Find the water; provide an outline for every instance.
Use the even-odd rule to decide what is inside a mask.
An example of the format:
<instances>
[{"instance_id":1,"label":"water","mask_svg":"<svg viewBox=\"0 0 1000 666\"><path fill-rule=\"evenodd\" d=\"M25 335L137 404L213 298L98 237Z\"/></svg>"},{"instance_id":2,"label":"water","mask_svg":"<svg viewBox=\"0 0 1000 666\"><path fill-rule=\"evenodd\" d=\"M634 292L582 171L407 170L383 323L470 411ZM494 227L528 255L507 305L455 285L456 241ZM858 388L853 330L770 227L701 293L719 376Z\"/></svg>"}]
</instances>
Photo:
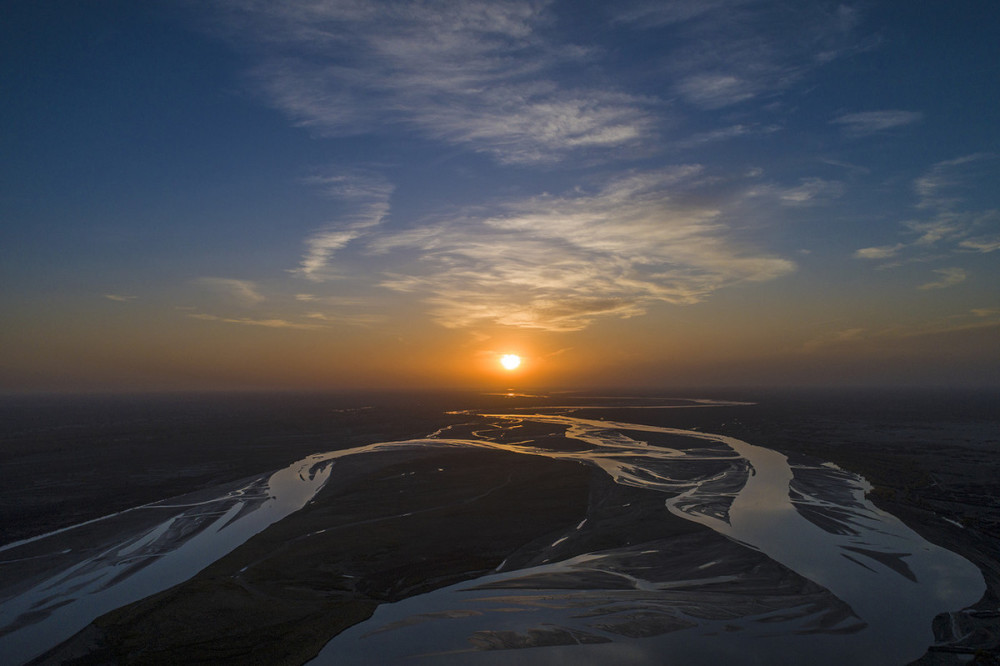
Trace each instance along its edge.
<instances>
[{"instance_id":1,"label":"water","mask_svg":"<svg viewBox=\"0 0 1000 666\"><path fill-rule=\"evenodd\" d=\"M980 571L962 557L929 542L863 498L867 485L861 478L828 465L794 470L782 454L726 436L641 425L542 415L496 415L503 420L553 423L568 426L567 435L596 446L592 452L548 454L526 446L530 453L585 460L601 467L620 483L667 493L666 504L674 514L705 525L719 534L759 552L827 590L854 612L825 622L817 616L836 613L832 599L810 600L816 607L802 612L803 600L790 599L791 607L716 619L741 596L736 568L715 561L681 569L653 544L636 544L625 550L581 554L542 567L499 574L380 607L374 617L335 637L314 663L384 663L425 654L438 664L469 660L470 644L507 647L557 641L570 644L529 650L508 650L485 657L476 652L476 663L609 663L661 664L664 655L687 655L679 662L776 663L802 659L812 663L900 664L919 657L933 639L930 624L936 614L975 603L986 587ZM683 480L669 475L672 463L723 460L734 453L737 457L726 474ZM648 446L639 438L644 433L686 435L718 446L681 451ZM811 485L826 490L813 496L789 493L796 475L812 474ZM595 573L609 573L628 582L624 589L594 587ZM804 507L829 514L836 529L825 528L801 514ZM727 574L706 577L705 564ZM545 589L545 581L558 580L562 590ZM567 591L567 578L578 582Z\"/></svg>"},{"instance_id":2,"label":"water","mask_svg":"<svg viewBox=\"0 0 1000 666\"><path fill-rule=\"evenodd\" d=\"M308 503L328 480L338 458L422 448L496 448L520 454L583 462L603 470L616 483L660 495L669 513L709 529L674 541L638 541L621 548L593 552L584 547L593 531L603 529L598 516L589 516L550 543L551 561L491 575L379 607L375 616L332 639L316 663L386 663L427 654L432 663L561 663L662 663L664 654L676 655L681 662L771 663L807 660L811 663L901 663L920 656L933 640L930 628L934 615L973 604L986 588L980 571L968 561L927 541L865 499L866 481L831 465L789 462L783 454L730 437L691 430L569 416L565 405L561 412L464 415L471 425L439 428L431 437L373 444L309 456L272 474L251 478L228 488L150 504L0 548L0 562L39 562L31 577L5 583L0 610L0 652L15 663L28 660L75 633L99 615L186 580L257 533ZM526 424L562 433L578 447L553 449L536 437L517 437ZM616 407L655 407L647 402ZM735 404L703 401L700 406Z\"/></svg>"},{"instance_id":3,"label":"water","mask_svg":"<svg viewBox=\"0 0 1000 666\"><path fill-rule=\"evenodd\" d=\"M255 479L218 497L184 497L168 502L159 502L82 525L79 530L67 529L0 547L0 563L14 562L21 558L42 558L54 552L56 560L69 561L63 569L10 598L3 599L0 616L0 652L13 663L27 661L84 628L98 616L185 581L268 526L301 508L322 487L330 472L329 460L312 456L267 477ZM66 547L88 537L77 532L106 526L101 523L117 523L110 542L91 541L84 547ZM133 513L152 514L158 522L152 527L132 528Z\"/></svg>"}]
</instances>

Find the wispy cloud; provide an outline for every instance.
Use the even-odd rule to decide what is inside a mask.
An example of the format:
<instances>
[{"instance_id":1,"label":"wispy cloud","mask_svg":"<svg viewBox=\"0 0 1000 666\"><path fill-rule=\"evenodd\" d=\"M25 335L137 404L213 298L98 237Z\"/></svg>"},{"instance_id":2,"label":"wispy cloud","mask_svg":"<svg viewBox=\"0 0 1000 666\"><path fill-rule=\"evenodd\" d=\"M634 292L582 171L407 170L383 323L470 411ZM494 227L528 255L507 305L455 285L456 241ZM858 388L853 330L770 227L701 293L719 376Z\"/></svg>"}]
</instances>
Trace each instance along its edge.
<instances>
[{"instance_id":1,"label":"wispy cloud","mask_svg":"<svg viewBox=\"0 0 1000 666\"><path fill-rule=\"evenodd\" d=\"M778 194L781 201L787 205L813 205L826 202L842 195L845 189L843 183L814 177L801 179L799 186L781 190Z\"/></svg>"},{"instance_id":2,"label":"wispy cloud","mask_svg":"<svg viewBox=\"0 0 1000 666\"><path fill-rule=\"evenodd\" d=\"M388 319L387 315L372 313L339 313L335 314L319 312L314 312L304 315L310 319L330 323L343 324L366 327L385 323Z\"/></svg>"},{"instance_id":3,"label":"wispy cloud","mask_svg":"<svg viewBox=\"0 0 1000 666\"><path fill-rule=\"evenodd\" d=\"M298 323L279 318L267 319L237 318L225 317L201 313L191 313L186 316L194 319L217 322L270 328L312 330L325 327L319 324L303 323Z\"/></svg>"},{"instance_id":4,"label":"wispy cloud","mask_svg":"<svg viewBox=\"0 0 1000 666\"><path fill-rule=\"evenodd\" d=\"M945 252L953 258L962 253L987 253L1000 250L1000 211L993 209L977 209L970 199L975 192L989 192L992 173L987 169L979 169L996 156L986 154L974 154L934 164L913 182L913 190L917 197L915 208L924 217L902 221L900 225L904 239L896 244L858 249L854 254L856 258L874 260L894 258L906 259L902 262L925 260ZM920 288L935 288L925 285Z\"/></svg>"},{"instance_id":5,"label":"wispy cloud","mask_svg":"<svg viewBox=\"0 0 1000 666\"><path fill-rule=\"evenodd\" d=\"M426 303L434 320L448 327L464 327L493 324L558 331L580 330L602 317L628 318L642 314L654 303L691 304L702 301L718 290L738 283L771 280L795 270L794 262L729 242L723 210L682 204L674 199L699 182L703 168L693 165L634 174L610 181L592 192L577 190L561 196L544 195L499 205L495 214L486 216L474 212L397 232L382 229L358 240L373 257L383 256L391 266L378 279L381 286L394 291L413 294Z\"/></svg>"},{"instance_id":6,"label":"wispy cloud","mask_svg":"<svg viewBox=\"0 0 1000 666\"><path fill-rule=\"evenodd\" d=\"M878 260L891 258L897 256L902 249L906 247L903 243L889 246L871 247L859 249L855 251L854 256L861 259Z\"/></svg>"},{"instance_id":7,"label":"wispy cloud","mask_svg":"<svg viewBox=\"0 0 1000 666\"><path fill-rule=\"evenodd\" d=\"M951 211L962 205L966 194L977 178L976 167L981 165L986 161L996 159L995 155L984 153L978 153L936 163L914 182L914 190L919 197L918 207L946 211Z\"/></svg>"},{"instance_id":8,"label":"wispy cloud","mask_svg":"<svg viewBox=\"0 0 1000 666\"><path fill-rule=\"evenodd\" d=\"M912 240L909 245L919 247L932 247L944 243L957 241L965 237L976 224L974 216L966 214L957 214L943 213L930 220L909 220L902 223Z\"/></svg>"},{"instance_id":9,"label":"wispy cloud","mask_svg":"<svg viewBox=\"0 0 1000 666\"><path fill-rule=\"evenodd\" d=\"M831 123L841 125L844 134L851 137L862 137L897 128L918 123L924 118L921 112L898 110L882 110L844 114L831 121Z\"/></svg>"},{"instance_id":10,"label":"wispy cloud","mask_svg":"<svg viewBox=\"0 0 1000 666\"><path fill-rule=\"evenodd\" d=\"M491 155L503 163L552 163L581 153L612 159L649 150L659 140L676 97L700 109L719 109L786 90L818 67L867 46L857 37L858 13L845 6L830 9L818 3L767 3L732 0L693 2L624 2L614 5L562 6L550 0L445 0L429 3L316 0L306 3L276 3L259 0L219 0L230 37L253 46L259 60L250 77L270 103L319 135L340 136L372 132L412 132ZM660 56L643 65L642 84L607 76L618 67L635 68L593 34L574 34L561 12L587 13L586 21L608 20L606 29L620 41L654 29L662 31ZM750 123L703 131L703 140L717 140L751 128Z\"/></svg>"},{"instance_id":11,"label":"wispy cloud","mask_svg":"<svg viewBox=\"0 0 1000 666\"><path fill-rule=\"evenodd\" d=\"M843 168L853 173L864 175L872 173L870 168L844 161L827 158L821 158L820 161L826 164Z\"/></svg>"},{"instance_id":12,"label":"wispy cloud","mask_svg":"<svg viewBox=\"0 0 1000 666\"><path fill-rule=\"evenodd\" d=\"M969 311L947 316L934 318L906 325L869 329L859 327L833 331L822 334L804 344L801 348L803 352L814 352L822 350L867 347L871 349L890 349L907 340L944 336L994 328L1000 328L1000 308L977 308Z\"/></svg>"},{"instance_id":13,"label":"wispy cloud","mask_svg":"<svg viewBox=\"0 0 1000 666\"><path fill-rule=\"evenodd\" d=\"M258 291L257 285L253 281L238 279L211 277L199 278L198 283L208 288L212 291L235 301L242 305L254 305L262 302L267 299Z\"/></svg>"},{"instance_id":14,"label":"wispy cloud","mask_svg":"<svg viewBox=\"0 0 1000 666\"><path fill-rule=\"evenodd\" d=\"M963 240L958 244L961 249L975 252L986 253L992 252L1000 250L1000 236L992 236L988 237L984 236L982 237L970 238Z\"/></svg>"},{"instance_id":15,"label":"wispy cloud","mask_svg":"<svg viewBox=\"0 0 1000 666\"><path fill-rule=\"evenodd\" d=\"M137 297L133 295L111 294L103 294L104 298L114 301L119 302L128 302L136 299Z\"/></svg>"},{"instance_id":16,"label":"wispy cloud","mask_svg":"<svg viewBox=\"0 0 1000 666\"><path fill-rule=\"evenodd\" d=\"M227 2L229 28L255 42L265 58L253 75L272 103L306 126L328 135L353 134L391 125L417 129L426 135L493 154L503 162L546 162L580 149L604 149L635 145L650 134L649 100L607 87L569 86L556 83L558 67L586 64L588 49L543 39L539 33L549 22L549 2L542 0L457 0L420 4L388 2L372 3L343 2L271 3L248 0Z\"/></svg>"},{"instance_id":17,"label":"wispy cloud","mask_svg":"<svg viewBox=\"0 0 1000 666\"><path fill-rule=\"evenodd\" d=\"M732 105L752 98L759 94L763 87L759 81L727 73L697 73L685 77L677 83L676 89L685 99L698 106L709 109L714 109Z\"/></svg>"},{"instance_id":18,"label":"wispy cloud","mask_svg":"<svg viewBox=\"0 0 1000 666\"><path fill-rule=\"evenodd\" d=\"M772 94L790 87L814 69L843 55L867 47L854 34L859 18L854 10L844 5L831 9L812 3L763 3L744 0L708 0L700 3L683 0L677 2L625 2L618 5L616 21L642 29L664 30L664 41L674 46L659 65L672 81L673 88L688 104L707 109L723 108Z\"/></svg>"},{"instance_id":19,"label":"wispy cloud","mask_svg":"<svg viewBox=\"0 0 1000 666\"><path fill-rule=\"evenodd\" d=\"M771 183L762 183L747 189L745 193L746 197L768 199L782 206L797 207L814 206L826 204L843 195L845 188L844 182L813 177L800 178L797 185L789 186L784 186ZM755 177L761 174L747 174L751 177Z\"/></svg>"},{"instance_id":20,"label":"wispy cloud","mask_svg":"<svg viewBox=\"0 0 1000 666\"><path fill-rule=\"evenodd\" d=\"M714 12L731 10L755 1L756 0L679 0L672 2L665 2L650 0L645 0L640 2L622 3L618 11L617 21L656 27L682 23L693 20Z\"/></svg>"},{"instance_id":21,"label":"wispy cloud","mask_svg":"<svg viewBox=\"0 0 1000 666\"><path fill-rule=\"evenodd\" d=\"M325 195L339 201L345 209L331 228L319 230L306 240L307 248L297 272L300 276L315 280L330 276L326 272L330 258L337 252L372 228L382 223L390 212L390 198L394 187L379 175L363 172L353 172L311 177L307 182L320 188Z\"/></svg>"},{"instance_id":22,"label":"wispy cloud","mask_svg":"<svg viewBox=\"0 0 1000 666\"><path fill-rule=\"evenodd\" d=\"M933 272L940 275L941 279L921 285L918 288L922 290L939 289L951 287L961 283L967 279L968 275L966 271L960 268L953 267L951 268L938 269Z\"/></svg>"},{"instance_id":23,"label":"wispy cloud","mask_svg":"<svg viewBox=\"0 0 1000 666\"><path fill-rule=\"evenodd\" d=\"M988 309L974 309L966 313L928 321L910 328L898 328L885 330L880 334L886 338L917 338L927 336L933 336L992 328L1000 328L1000 311Z\"/></svg>"},{"instance_id":24,"label":"wispy cloud","mask_svg":"<svg viewBox=\"0 0 1000 666\"><path fill-rule=\"evenodd\" d=\"M709 143L723 141L743 136L768 134L780 131L780 127L775 125L736 124L705 132L695 133L673 144L680 148L693 148Z\"/></svg>"}]
</instances>

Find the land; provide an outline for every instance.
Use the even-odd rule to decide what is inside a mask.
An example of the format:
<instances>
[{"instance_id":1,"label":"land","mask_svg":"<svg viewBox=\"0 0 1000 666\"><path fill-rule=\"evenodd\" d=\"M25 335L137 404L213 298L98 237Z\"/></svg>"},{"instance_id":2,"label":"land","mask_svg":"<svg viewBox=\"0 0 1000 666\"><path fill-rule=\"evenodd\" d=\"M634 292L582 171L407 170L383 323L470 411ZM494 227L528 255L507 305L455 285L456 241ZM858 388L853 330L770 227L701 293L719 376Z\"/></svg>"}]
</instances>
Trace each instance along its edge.
<instances>
[{"instance_id":1,"label":"land","mask_svg":"<svg viewBox=\"0 0 1000 666\"><path fill-rule=\"evenodd\" d=\"M304 509L269 528L183 584L107 614L72 639L40 658L37 663L304 663L338 632L370 616L376 606L493 571L535 563L556 536L586 517L603 517L601 527L591 532L604 541L585 544L588 550L620 547L635 539L681 543L702 529L663 511L662 500L652 501L644 493L612 484L604 474L575 463L482 450L431 451L341 458L324 490ZM878 402L791 400L788 396L764 397L756 405L671 410L595 409L579 415L728 434L794 456L812 456L862 474L873 483L871 498L929 540L959 552L982 569L988 589L976 606L935 620L936 643L918 663L927 666L966 663L1000 663L1000 536L998 525L1000 487L995 402L963 408L931 402L914 412L911 395ZM248 454L232 470L193 447L185 450L204 473L177 481L164 472L162 483L88 508L91 512L135 502L169 489L234 480L236 474L277 467L337 435L340 447L417 436L469 419L447 414L430 400L389 418L393 405L324 409L282 421L259 414ZM535 430L517 434L545 438L551 448L577 446L574 442ZM538 404L537 398L484 403L485 410ZM807 587L785 572L772 575L800 595ZM615 507L641 505L626 521ZM83 485L62 494L67 501L87 490ZM483 637L486 645L524 637ZM238 437L223 428L235 448ZM86 512L61 519L79 520Z\"/></svg>"},{"instance_id":2,"label":"land","mask_svg":"<svg viewBox=\"0 0 1000 666\"><path fill-rule=\"evenodd\" d=\"M755 406L651 413L640 410L605 411L605 417L727 434L780 451L791 457L804 456L831 462L863 476L874 486L868 496L877 506L899 518L927 540L957 552L981 569L988 589L976 605L939 618L933 625L937 642L917 664L924 666L953 666L970 663L1000 665L1000 396L995 392L904 392L854 394L833 392L796 397L784 393L758 394Z\"/></svg>"},{"instance_id":3,"label":"land","mask_svg":"<svg viewBox=\"0 0 1000 666\"><path fill-rule=\"evenodd\" d=\"M136 396L55 396L0 399L0 545L155 501L203 489L209 489L280 468L313 453L354 447L375 442L422 436L458 418L444 414L456 404L452 395L338 394L191 394Z\"/></svg>"},{"instance_id":4,"label":"land","mask_svg":"<svg viewBox=\"0 0 1000 666\"><path fill-rule=\"evenodd\" d=\"M302 510L255 537L184 584L103 616L85 633L42 659L38 663L127 663L300 664L314 656L339 631L370 616L377 605L490 572L513 553L586 516L589 483L594 472L580 465L493 451L450 450L445 452L390 453L343 459L319 496Z\"/></svg>"}]
</instances>

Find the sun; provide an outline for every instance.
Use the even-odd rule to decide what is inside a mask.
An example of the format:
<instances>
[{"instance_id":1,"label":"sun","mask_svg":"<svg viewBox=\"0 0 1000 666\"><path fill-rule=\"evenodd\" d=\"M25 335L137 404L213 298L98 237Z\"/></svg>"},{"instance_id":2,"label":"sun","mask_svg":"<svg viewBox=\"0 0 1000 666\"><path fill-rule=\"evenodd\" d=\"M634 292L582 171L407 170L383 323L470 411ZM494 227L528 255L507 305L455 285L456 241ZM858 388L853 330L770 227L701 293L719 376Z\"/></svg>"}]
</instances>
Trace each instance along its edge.
<instances>
[{"instance_id":1,"label":"sun","mask_svg":"<svg viewBox=\"0 0 1000 666\"><path fill-rule=\"evenodd\" d=\"M506 370L511 371L519 367L521 363L521 359L518 355L510 354L506 354L501 357L499 361L500 363Z\"/></svg>"}]
</instances>

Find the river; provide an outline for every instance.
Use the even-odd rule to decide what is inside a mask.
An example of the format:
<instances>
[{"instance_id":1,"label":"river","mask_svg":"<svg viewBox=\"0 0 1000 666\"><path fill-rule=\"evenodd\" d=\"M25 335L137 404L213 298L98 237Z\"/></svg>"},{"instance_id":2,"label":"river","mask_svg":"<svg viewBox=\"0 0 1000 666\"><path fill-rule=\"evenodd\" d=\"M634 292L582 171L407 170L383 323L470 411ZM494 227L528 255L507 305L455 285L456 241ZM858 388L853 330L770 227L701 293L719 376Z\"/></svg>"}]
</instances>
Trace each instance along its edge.
<instances>
[{"instance_id":1,"label":"river","mask_svg":"<svg viewBox=\"0 0 1000 666\"><path fill-rule=\"evenodd\" d=\"M423 447L484 447L581 462L601 468L616 483L660 494L669 513L710 529L684 543L636 542L623 549L574 551L579 535L602 527L588 517L551 543L552 562L491 575L379 607L373 617L332 639L315 663L391 663L407 657L430 655L434 663L663 663L663 654L675 654L682 663L768 663L796 661L866 664L904 663L920 656L932 641L931 622L937 614L974 604L986 588L980 570L960 556L930 543L865 499L866 481L829 464L792 464L777 452L723 435L546 413L469 415L485 425L468 436L450 438L446 429L424 439L389 442L310 456L284 469L211 493L202 493L148 505L3 547L0 556L5 563L28 563L31 576L5 583L0 616L0 650L12 664L29 660L82 629L99 615L180 583L311 500L326 482L338 458ZM580 447L571 450L550 448L530 437L518 441L517 430L529 424L556 429Z\"/></svg>"}]
</instances>

